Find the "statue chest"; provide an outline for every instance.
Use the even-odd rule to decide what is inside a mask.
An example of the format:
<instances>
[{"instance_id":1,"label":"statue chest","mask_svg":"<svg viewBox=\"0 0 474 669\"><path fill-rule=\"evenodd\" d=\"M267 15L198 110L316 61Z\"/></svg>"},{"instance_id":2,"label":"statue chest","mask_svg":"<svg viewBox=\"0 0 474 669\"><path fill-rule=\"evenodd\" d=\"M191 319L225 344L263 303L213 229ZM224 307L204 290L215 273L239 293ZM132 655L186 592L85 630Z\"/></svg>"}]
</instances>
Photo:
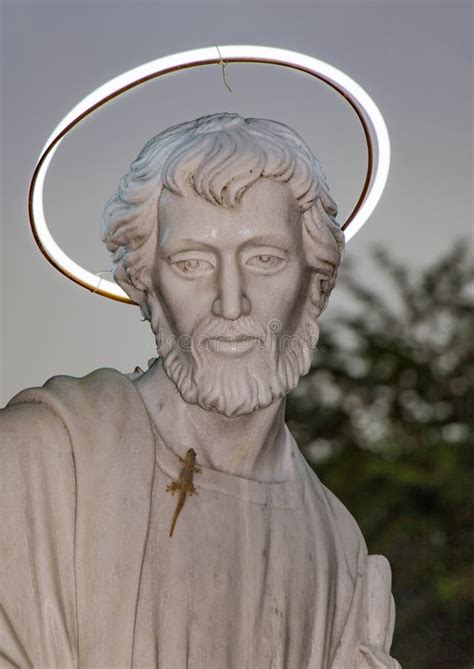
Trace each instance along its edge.
<instances>
[{"instance_id":1,"label":"statue chest","mask_svg":"<svg viewBox=\"0 0 474 669\"><path fill-rule=\"evenodd\" d=\"M326 666L329 649L331 610L334 605L337 572L335 550L323 513L315 512L315 505L306 503L304 498L305 482L299 479L287 484L263 484L207 471L195 475L194 482L197 494L187 497L177 519L173 535L169 536L170 523L178 502L177 496L165 493L170 480L157 465L153 488L149 529L139 594L135 628L134 667L267 667L310 666L310 658L318 657L318 667Z\"/></svg>"}]
</instances>

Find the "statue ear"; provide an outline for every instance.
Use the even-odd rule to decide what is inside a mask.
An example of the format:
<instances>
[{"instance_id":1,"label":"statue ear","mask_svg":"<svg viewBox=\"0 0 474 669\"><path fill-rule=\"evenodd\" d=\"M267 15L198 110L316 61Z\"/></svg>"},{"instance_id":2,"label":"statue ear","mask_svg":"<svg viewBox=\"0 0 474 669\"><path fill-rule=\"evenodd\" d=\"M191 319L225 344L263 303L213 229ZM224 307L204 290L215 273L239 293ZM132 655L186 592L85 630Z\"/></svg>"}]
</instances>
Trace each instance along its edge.
<instances>
[{"instance_id":1,"label":"statue ear","mask_svg":"<svg viewBox=\"0 0 474 669\"><path fill-rule=\"evenodd\" d=\"M312 274L310 290L310 298L312 303L316 308L318 312L318 316L323 312L327 305L328 299L334 285L334 280L326 275L319 272L316 272Z\"/></svg>"}]
</instances>

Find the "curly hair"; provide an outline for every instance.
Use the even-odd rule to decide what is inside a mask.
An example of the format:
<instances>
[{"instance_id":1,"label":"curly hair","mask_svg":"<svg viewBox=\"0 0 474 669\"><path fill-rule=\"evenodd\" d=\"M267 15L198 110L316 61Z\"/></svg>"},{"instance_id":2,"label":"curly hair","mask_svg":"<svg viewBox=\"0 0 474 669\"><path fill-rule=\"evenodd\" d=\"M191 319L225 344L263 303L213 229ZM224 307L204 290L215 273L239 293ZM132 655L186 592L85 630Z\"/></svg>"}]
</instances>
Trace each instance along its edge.
<instances>
[{"instance_id":1,"label":"curly hair","mask_svg":"<svg viewBox=\"0 0 474 669\"><path fill-rule=\"evenodd\" d=\"M344 250L344 235L336 221L337 207L330 195L326 177L319 162L296 132L285 125L271 120L241 117L231 113L218 113L173 126L147 142L105 207L102 226L102 238L112 255L114 278L144 311L144 293L151 288L151 274L158 236L158 204L163 187L181 196L185 186L191 185L197 193L211 203L225 208L237 205L246 191L261 177L287 183L300 207L307 265L324 277L324 293L331 291Z\"/></svg>"}]
</instances>

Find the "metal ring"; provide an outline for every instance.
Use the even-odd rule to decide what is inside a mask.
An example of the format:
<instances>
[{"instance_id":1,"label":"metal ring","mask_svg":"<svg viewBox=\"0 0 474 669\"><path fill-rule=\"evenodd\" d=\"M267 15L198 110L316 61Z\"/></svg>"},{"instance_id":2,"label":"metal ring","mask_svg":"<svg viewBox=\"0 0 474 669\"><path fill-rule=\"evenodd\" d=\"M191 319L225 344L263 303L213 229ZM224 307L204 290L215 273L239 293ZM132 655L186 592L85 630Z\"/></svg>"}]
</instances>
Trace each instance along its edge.
<instances>
[{"instance_id":1,"label":"metal ring","mask_svg":"<svg viewBox=\"0 0 474 669\"><path fill-rule=\"evenodd\" d=\"M101 86L81 100L61 121L50 136L41 153L31 181L29 193L29 214L32 231L38 246L49 262L70 279L93 292L115 300L133 304L133 302L116 283L102 278L78 265L56 243L47 226L43 204L44 181L53 156L64 136L81 121L103 105L127 91L162 75L198 66L236 62L273 64L305 72L325 82L339 93L353 108L363 128L368 153L366 178L361 194L351 214L342 227L348 241L362 227L374 210L383 192L388 175L390 160L390 146L388 133L383 117L374 102L360 86L343 72L324 62L301 53L271 47L232 45L198 49L174 54L151 61L118 76Z\"/></svg>"}]
</instances>

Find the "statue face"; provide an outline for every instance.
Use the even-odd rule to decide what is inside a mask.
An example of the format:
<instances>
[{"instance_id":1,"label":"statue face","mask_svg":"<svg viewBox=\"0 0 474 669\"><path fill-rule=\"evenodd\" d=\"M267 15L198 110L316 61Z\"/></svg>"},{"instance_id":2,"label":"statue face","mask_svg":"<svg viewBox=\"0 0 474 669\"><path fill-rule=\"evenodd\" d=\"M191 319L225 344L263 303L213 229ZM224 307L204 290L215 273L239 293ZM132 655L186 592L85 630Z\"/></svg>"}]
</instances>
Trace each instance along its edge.
<instances>
[{"instance_id":1,"label":"statue face","mask_svg":"<svg viewBox=\"0 0 474 669\"><path fill-rule=\"evenodd\" d=\"M166 315L167 325L156 332L166 371L186 400L229 415L244 414L270 404L297 384L298 377L308 369L307 335L315 336L314 317L309 331L307 307L310 273L305 263L300 216L297 203L285 184L261 178L257 183L245 192L239 205L232 208L225 208L208 202L189 187L182 197L164 189L159 202L159 236L156 262L152 272L153 285Z\"/></svg>"}]
</instances>

